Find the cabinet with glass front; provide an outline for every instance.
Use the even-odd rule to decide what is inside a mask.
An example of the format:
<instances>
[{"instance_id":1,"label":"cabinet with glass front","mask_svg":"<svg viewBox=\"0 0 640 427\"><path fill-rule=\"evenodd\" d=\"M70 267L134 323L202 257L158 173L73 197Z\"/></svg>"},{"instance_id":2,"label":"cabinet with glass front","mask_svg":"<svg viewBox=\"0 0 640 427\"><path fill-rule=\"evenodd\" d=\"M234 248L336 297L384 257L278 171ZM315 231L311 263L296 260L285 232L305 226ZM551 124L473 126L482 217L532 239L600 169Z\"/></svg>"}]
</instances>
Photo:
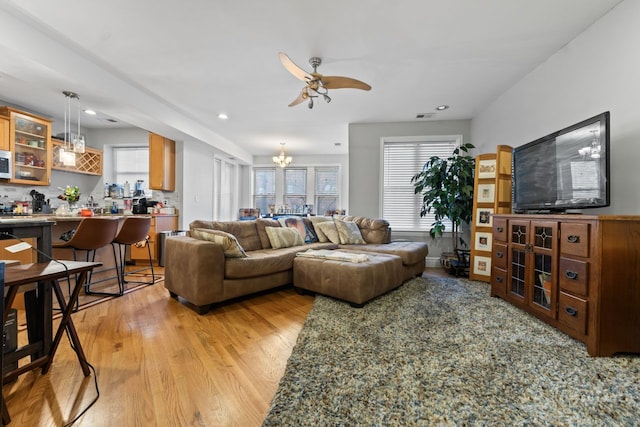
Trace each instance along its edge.
<instances>
[{"instance_id":1,"label":"cabinet with glass front","mask_svg":"<svg viewBox=\"0 0 640 427\"><path fill-rule=\"evenodd\" d=\"M38 116L8 107L0 107L0 113L9 117L9 142L12 155L12 177L9 182L17 184L42 185L49 185L50 181L51 165L51 121Z\"/></svg>"}]
</instances>

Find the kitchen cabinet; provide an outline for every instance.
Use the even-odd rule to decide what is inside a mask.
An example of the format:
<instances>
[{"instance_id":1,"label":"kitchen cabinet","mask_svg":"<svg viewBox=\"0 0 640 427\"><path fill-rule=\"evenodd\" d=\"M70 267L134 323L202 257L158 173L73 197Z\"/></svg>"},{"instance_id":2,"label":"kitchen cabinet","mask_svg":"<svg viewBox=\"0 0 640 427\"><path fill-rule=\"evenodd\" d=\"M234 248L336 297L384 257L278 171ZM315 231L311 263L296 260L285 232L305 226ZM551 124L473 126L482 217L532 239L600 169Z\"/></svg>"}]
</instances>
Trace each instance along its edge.
<instances>
[{"instance_id":1,"label":"kitchen cabinet","mask_svg":"<svg viewBox=\"0 0 640 427\"><path fill-rule=\"evenodd\" d=\"M16 184L39 185L50 185L52 152L51 147L51 121L47 119L8 107L0 107L0 113L9 117L9 146L12 153L13 176L9 182Z\"/></svg>"},{"instance_id":2,"label":"kitchen cabinet","mask_svg":"<svg viewBox=\"0 0 640 427\"><path fill-rule=\"evenodd\" d=\"M52 158L52 169L60 170L91 175L102 176L103 156L103 151L89 147L85 147L85 153L73 153L75 160L74 164L65 164L61 155L61 151L64 147L64 141L56 139L52 139L52 149L53 153Z\"/></svg>"},{"instance_id":3,"label":"kitchen cabinet","mask_svg":"<svg viewBox=\"0 0 640 427\"><path fill-rule=\"evenodd\" d=\"M163 231L173 231L178 229L178 215L154 215L149 233L149 242L153 263L157 264L159 257L158 247L159 243L159 233ZM130 256L132 260L143 262L148 261L148 252L146 247L137 247L132 244Z\"/></svg>"},{"instance_id":4,"label":"kitchen cabinet","mask_svg":"<svg viewBox=\"0 0 640 427\"><path fill-rule=\"evenodd\" d=\"M580 215L518 215L493 215L493 237L491 295L501 298L586 344L588 353L593 356L609 356L619 352L640 353L640 317L637 310L640 305L640 290L637 278L640 277L640 252L636 250L640 242L640 216Z\"/></svg>"},{"instance_id":5,"label":"kitchen cabinet","mask_svg":"<svg viewBox=\"0 0 640 427\"><path fill-rule=\"evenodd\" d=\"M0 150L6 150L6 151L10 150L10 139L9 135L10 129L10 121L9 117L4 116L0 116Z\"/></svg>"},{"instance_id":6,"label":"kitchen cabinet","mask_svg":"<svg viewBox=\"0 0 640 427\"><path fill-rule=\"evenodd\" d=\"M175 141L169 139L157 134L151 133L149 135L149 188L154 190L175 191Z\"/></svg>"}]
</instances>

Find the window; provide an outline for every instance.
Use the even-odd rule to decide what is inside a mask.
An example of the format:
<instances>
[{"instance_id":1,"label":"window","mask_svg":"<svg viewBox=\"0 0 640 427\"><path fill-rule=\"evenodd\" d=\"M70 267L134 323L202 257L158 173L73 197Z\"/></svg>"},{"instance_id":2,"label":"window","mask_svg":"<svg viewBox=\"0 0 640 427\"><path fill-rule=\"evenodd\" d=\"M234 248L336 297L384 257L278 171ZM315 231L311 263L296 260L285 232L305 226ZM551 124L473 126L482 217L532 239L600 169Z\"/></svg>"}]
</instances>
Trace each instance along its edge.
<instances>
[{"instance_id":1,"label":"window","mask_svg":"<svg viewBox=\"0 0 640 427\"><path fill-rule=\"evenodd\" d=\"M285 184L284 199L285 209L290 210L293 212L303 212L304 205L306 205L307 194L306 185L307 169L299 168L286 168L284 171L284 186Z\"/></svg>"},{"instance_id":2,"label":"window","mask_svg":"<svg viewBox=\"0 0 640 427\"><path fill-rule=\"evenodd\" d=\"M327 211L333 211L338 209L338 179L339 167L317 167L315 170L316 183L315 188L315 210L318 215L322 215Z\"/></svg>"},{"instance_id":3,"label":"window","mask_svg":"<svg viewBox=\"0 0 640 427\"><path fill-rule=\"evenodd\" d=\"M114 183L122 184L129 182L131 190L135 189L135 184L138 179L144 181L144 188L148 188L149 174L149 151L148 147L113 147L114 159Z\"/></svg>"},{"instance_id":4,"label":"window","mask_svg":"<svg viewBox=\"0 0 640 427\"><path fill-rule=\"evenodd\" d=\"M270 213L272 208L274 213L310 213L322 215L328 210L334 210L340 208L340 166L305 166L283 168L275 167L254 167L253 172L253 199L254 207L260 208L261 213Z\"/></svg>"},{"instance_id":5,"label":"window","mask_svg":"<svg viewBox=\"0 0 640 427\"><path fill-rule=\"evenodd\" d=\"M435 220L435 216L431 213L424 217L420 217L422 196L415 194L411 179L416 174L421 171L423 165L431 156L449 157L453 151L461 142L461 136L444 136L442 137L433 137L398 139L383 141L383 176L382 217L388 220L395 231L428 231ZM451 223L445 219L446 230L451 232Z\"/></svg>"},{"instance_id":6,"label":"window","mask_svg":"<svg viewBox=\"0 0 640 427\"><path fill-rule=\"evenodd\" d=\"M259 208L261 213L264 214L270 212L269 205L275 205L275 168L256 168L254 171L254 207Z\"/></svg>"}]
</instances>

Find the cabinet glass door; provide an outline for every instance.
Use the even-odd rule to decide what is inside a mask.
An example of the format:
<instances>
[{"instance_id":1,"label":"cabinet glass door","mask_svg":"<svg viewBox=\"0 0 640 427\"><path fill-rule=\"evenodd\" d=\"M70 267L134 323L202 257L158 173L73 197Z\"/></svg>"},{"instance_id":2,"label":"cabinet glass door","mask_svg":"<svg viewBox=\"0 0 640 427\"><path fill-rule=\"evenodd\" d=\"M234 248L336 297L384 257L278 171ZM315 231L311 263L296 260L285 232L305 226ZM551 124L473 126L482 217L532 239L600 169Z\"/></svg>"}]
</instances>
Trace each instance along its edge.
<instances>
[{"instance_id":1,"label":"cabinet glass door","mask_svg":"<svg viewBox=\"0 0 640 427\"><path fill-rule=\"evenodd\" d=\"M554 305L555 298L554 294L555 290L554 281L555 273L553 267L553 261L556 251L557 229L557 223L549 222L534 222L531 227L532 235L531 249L533 257L533 277L531 281L532 289L530 305L534 308L542 312L547 315L552 315L555 313L552 309Z\"/></svg>"},{"instance_id":2,"label":"cabinet glass door","mask_svg":"<svg viewBox=\"0 0 640 427\"><path fill-rule=\"evenodd\" d=\"M516 221L509 221L509 238L511 245L511 249L509 267L510 276L509 289L509 294L524 303L526 295L526 264L528 241L528 232L529 226L528 222Z\"/></svg>"},{"instance_id":3,"label":"cabinet glass door","mask_svg":"<svg viewBox=\"0 0 640 427\"><path fill-rule=\"evenodd\" d=\"M41 185L49 185L50 154L49 145L50 124L46 122L23 114L13 113L12 118L14 122L13 125L14 172L12 181L22 181L22 183L31 183Z\"/></svg>"}]
</instances>

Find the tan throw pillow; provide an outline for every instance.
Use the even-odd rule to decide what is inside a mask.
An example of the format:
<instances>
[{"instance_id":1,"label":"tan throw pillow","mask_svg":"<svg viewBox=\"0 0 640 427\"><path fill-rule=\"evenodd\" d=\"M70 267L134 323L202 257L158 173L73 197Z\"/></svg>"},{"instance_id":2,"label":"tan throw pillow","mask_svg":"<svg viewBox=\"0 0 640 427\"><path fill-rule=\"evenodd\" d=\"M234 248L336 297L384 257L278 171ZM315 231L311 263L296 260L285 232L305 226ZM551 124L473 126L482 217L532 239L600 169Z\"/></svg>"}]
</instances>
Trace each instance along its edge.
<instances>
[{"instance_id":1,"label":"tan throw pillow","mask_svg":"<svg viewBox=\"0 0 640 427\"><path fill-rule=\"evenodd\" d=\"M339 235L340 244L366 244L362 236L359 228L355 222L339 220L340 219L334 219L335 224Z\"/></svg>"},{"instance_id":2,"label":"tan throw pillow","mask_svg":"<svg viewBox=\"0 0 640 427\"><path fill-rule=\"evenodd\" d=\"M303 240L301 236L296 229L292 228L278 227L265 227L271 245L274 249L305 245Z\"/></svg>"},{"instance_id":3,"label":"tan throw pillow","mask_svg":"<svg viewBox=\"0 0 640 427\"><path fill-rule=\"evenodd\" d=\"M340 244L340 239L338 231L333 221L328 221L324 222L316 223L316 228L322 232L326 237L329 241L335 244Z\"/></svg>"},{"instance_id":4,"label":"tan throw pillow","mask_svg":"<svg viewBox=\"0 0 640 427\"><path fill-rule=\"evenodd\" d=\"M326 222L333 222L333 219L331 217L317 216L313 217L312 215L309 219L313 225L315 231L319 242L324 243L330 241L326 235L323 231L319 229L318 224Z\"/></svg>"},{"instance_id":5,"label":"tan throw pillow","mask_svg":"<svg viewBox=\"0 0 640 427\"><path fill-rule=\"evenodd\" d=\"M198 228L190 230L190 236L202 240L210 241L219 244L223 246L224 253L225 257L236 258L245 258L247 255L242 247L239 243L234 235L221 231L201 228Z\"/></svg>"}]
</instances>

